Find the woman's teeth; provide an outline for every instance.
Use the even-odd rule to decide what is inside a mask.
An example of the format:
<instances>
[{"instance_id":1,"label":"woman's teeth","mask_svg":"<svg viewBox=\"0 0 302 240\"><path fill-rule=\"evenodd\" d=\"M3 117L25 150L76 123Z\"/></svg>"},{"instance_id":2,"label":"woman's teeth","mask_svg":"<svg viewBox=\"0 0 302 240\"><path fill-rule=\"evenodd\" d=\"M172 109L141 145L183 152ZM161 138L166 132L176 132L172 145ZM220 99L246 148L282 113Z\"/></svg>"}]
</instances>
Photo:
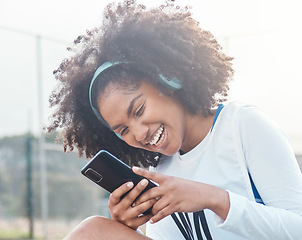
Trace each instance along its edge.
<instances>
[{"instance_id":1,"label":"woman's teeth","mask_svg":"<svg viewBox=\"0 0 302 240\"><path fill-rule=\"evenodd\" d=\"M151 145L155 145L157 146L162 143L162 142L164 138L164 134L162 134L164 129L163 125L162 124L156 133L151 141L149 141L150 146Z\"/></svg>"}]
</instances>

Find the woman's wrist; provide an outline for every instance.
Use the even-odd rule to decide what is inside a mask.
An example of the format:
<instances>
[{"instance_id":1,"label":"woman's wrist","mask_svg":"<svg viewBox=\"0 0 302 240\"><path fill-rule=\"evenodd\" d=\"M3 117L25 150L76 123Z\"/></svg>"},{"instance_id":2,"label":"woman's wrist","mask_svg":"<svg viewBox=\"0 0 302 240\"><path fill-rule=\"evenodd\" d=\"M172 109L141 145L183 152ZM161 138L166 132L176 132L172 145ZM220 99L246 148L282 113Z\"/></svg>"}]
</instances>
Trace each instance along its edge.
<instances>
[{"instance_id":1,"label":"woman's wrist","mask_svg":"<svg viewBox=\"0 0 302 240\"><path fill-rule=\"evenodd\" d=\"M221 219L226 220L230 207L230 201L228 192L220 188L213 186L211 186L209 201L209 205L208 209L212 210L215 214L219 216Z\"/></svg>"}]
</instances>

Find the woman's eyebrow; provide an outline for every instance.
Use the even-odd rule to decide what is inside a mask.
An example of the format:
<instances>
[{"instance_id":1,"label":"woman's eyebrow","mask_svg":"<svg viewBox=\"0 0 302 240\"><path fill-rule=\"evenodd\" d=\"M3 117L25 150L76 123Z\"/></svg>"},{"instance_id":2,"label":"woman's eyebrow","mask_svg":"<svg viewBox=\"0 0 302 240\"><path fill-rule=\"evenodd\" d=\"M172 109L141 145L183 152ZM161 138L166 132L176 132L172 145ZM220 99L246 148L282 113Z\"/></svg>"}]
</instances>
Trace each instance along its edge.
<instances>
[{"instance_id":1,"label":"woman's eyebrow","mask_svg":"<svg viewBox=\"0 0 302 240\"><path fill-rule=\"evenodd\" d=\"M127 110L127 114L128 118L129 118L133 109L133 107L135 103L143 94L141 94L139 95L133 99L132 100L129 105Z\"/></svg>"},{"instance_id":2,"label":"woman's eyebrow","mask_svg":"<svg viewBox=\"0 0 302 240\"><path fill-rule=\"evenodd\" d=\"M132 100L129 105L127 110L127 114L128 118L129 118L133 109L133 107L135 103L143 94L141 94L139 95L132 99ZM110 129L113 131L117 129L122 125L120 124L114 126Z\"/></svg>"},{"instance_id":3,"label":"woman's eyebrow","mask_svg":"<svg viewBox=\"0 0 302 240\"><path fill-rule=\"evenodd\" d=\"M114 126L110 129L113 131L117 129L121 126L123 125L119 124Z\"/></svg>"}]
</instances>

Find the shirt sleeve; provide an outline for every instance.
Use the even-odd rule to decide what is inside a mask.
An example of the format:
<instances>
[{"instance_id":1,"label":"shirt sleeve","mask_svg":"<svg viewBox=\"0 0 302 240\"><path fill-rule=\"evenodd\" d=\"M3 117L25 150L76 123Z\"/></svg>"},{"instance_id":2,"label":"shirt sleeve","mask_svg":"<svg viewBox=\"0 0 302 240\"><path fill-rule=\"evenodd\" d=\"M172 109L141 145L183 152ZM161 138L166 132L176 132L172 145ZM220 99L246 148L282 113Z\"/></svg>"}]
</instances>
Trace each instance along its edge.
<instances>
[{"instance_id":1,"label":"shirt sleeve","mask_svg":"<svg viewBox=\"0 0 302 240\"><path fill-rule=\"evenodd\" d=\"M249 239L300 239L302 235L302 176L294 154L289 143L289 140L279 127L258 110L253 107L245 107L238 115L235 121L235 127L245 159L248 170L265 205L259 204L235 193L229 192L230 200L230 209L226 220L216 219L216 226L235 233Z\"/></svg>"}]
</instances>

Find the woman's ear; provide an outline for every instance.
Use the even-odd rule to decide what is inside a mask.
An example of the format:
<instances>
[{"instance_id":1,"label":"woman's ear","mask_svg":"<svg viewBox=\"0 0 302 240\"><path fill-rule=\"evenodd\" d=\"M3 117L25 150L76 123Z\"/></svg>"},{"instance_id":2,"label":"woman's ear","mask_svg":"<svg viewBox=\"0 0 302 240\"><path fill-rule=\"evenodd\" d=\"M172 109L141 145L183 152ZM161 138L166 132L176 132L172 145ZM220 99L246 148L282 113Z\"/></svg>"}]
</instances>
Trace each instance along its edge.
<instances>
[{"instance_id":1,"label":"woman's ear","mask_svg":"<svg viewBox=\"0 0 302 240\"><path fill-rule=\"evenodd\" d=\"M160 90L160 92L166 96L170 97L174 97L174 95L175 91L170 89L162 88L158 89Z\"/></svg>"}]
</instances>

